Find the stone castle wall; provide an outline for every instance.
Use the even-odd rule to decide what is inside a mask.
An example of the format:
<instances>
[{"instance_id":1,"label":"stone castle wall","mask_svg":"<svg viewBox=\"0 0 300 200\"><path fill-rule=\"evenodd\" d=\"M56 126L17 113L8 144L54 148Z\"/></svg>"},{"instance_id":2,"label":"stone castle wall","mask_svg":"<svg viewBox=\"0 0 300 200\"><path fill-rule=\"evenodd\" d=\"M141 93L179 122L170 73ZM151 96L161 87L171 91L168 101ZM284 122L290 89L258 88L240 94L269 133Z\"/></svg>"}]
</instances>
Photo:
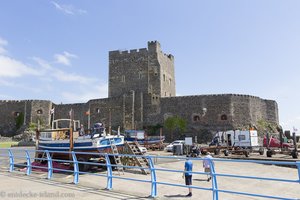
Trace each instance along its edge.
<instances>
[{"instance_id":1,"label":"stone castle wall","mask_svg":"<svg viewBox=\"0 0 300 200\"><path fill-rule=\"evenodd\" d=\"M131 91L140 92L147 94L151 94L154 96L176 96L175 86L174 63L174 56L165 54L161 51L159 42L153 41L148 43L148 48L136 49L128 51L109 51L109 97L119 96Z\"/></svg>"},{"instance_id":2,"label":"stone castle wall","mask_svg":"<svg viewBox=\"0 0 300 200\"><path fill-rule=\"evenodd\" d=\"M85 128L90 128L94 123L99 122L104 123L108 130L117 130L119 125L122 129L141 129L147 126L153 126L159 124L164 125L164 120L171 116L179 116L187 121L188 127L187 133L198 134L204 129L212 131L217 130L226 130L236 128L250 127L248 125L256 125L258 120L263 120L275 124L279 124L278 115L278 107L276 101L262 99L258 97L247 95L227 94L211 95L175 96L176 92L175 87L176 83L175 79L174 58L171 54L164 54L161 50L160 44L156 41L148 42L148 48L136 49L128 51L109 51L109 91L108 98L90 100L86 103L70 104L55 104L50 101L36 100L12 101L0 101L0 134L7 133L13 134L15 130L16 113L24 113L24 125L29 125L29 123L39 123L45 127L50 127L51 120L64 118L69 119L69 113L72 108L74 115L74 119L79 120L84 124ZM53 107L55 110L54 116L50 116L50 111Z\"/></svg>"},{"instance_id":3,"label":"stone castle wall","mask_svg":"<svg viewBox=\"0 0 300 200\"><path fill-rule=\"evenodd\" d=\"M16 122L17 118L23 116L22 122L25 127L29 125L30 123L43 124L49 124L49 116L50 108L52 104L50 101L42 100L30 100L14 101L8 100L10 101L0 101L0 134L5 135L9 135L16 134Z\"/></svg>"},{"instance_id":4,"label":"stone castle wall","mask_svg":"<svg viewBox=\"0 0 300 200\"><path fill-rule=\"evenodd\" d=\"M109 97L113 97L122 95L122 94L131 91L129 90L148 92L148 86L147 88L148 82L148 52L146 48L144 49L140 49L139 51L135 50L131 50L130 52L126 51L113 51L109 52Z\"/></svg>"},{"instance_id":5,"label":"stone castle wall","mask_svg":"<svg viewBox=\"0 0 300 200\"><path fill-rule=\"evenodd\" d=\"M156 111L152 109L152 113L147 113L148 119L147 123L152 124L158 121L162 123L169 116L179 116L187 120L189 126L195 129L201 129L220 130L238 128L242 128L251 125L256 125L258 120L263 119L271 123L279 124L277 105L275 101L262 99L258 97L248 95L226 94L221 95L201 95L177 97L160 98L160 106L156 108Z\"/></svg>"}]
</instances>

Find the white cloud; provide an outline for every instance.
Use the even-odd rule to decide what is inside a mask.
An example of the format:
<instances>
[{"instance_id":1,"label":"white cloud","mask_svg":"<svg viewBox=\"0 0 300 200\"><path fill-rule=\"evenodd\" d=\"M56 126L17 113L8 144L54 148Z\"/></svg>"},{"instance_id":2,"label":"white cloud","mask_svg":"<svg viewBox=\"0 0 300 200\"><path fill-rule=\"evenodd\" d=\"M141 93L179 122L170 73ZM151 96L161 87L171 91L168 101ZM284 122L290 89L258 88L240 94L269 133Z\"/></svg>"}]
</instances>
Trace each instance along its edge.
<instances>
[{"instance_id":1,"label":"white cloud","mask_svg":"<svg viewBox=\"0 0 300 200\"><path fill-rule=\"evenodd\" d=\"M79 91L73 92L62 92L62 96L67 103L82 102L86 102L92 99L107 98L108 92L108 87L107 83L102 85L99 83L97 84L93 84L95 85L91 87L91 86L82 87Z\"/></svg>"},{"instance_id":2,"label":"white cloud","mask_svg":"<svg viewBox=\"0 0 300 200\"><path fill-rule=\"evenodd\" d=\"M97 80L92 78L83 76L73 73L66 72L56 68L52 66L46 61L40 58L37 57L31 58L40 65L44 70L43 74L47 75L47 79L52 78L50 77L54 78L59 81L66 82L76 82L82 84L91 84L95 82Z\"/></svg>"},{"instance_id":3,"label":"white cloud","mask_svg":"<svg viewBox=\"0 0 300 200\"><path fill-rule=\"evenodd\" d=\"M13 90L17 88L23 91L28 91L30 95L35 94L44 95L44 93L56 93L69 102L87 101L92 98L107 97L107 84L98 84L101 80L87 76L83 76L69 70L63 70L55 67L55 63L59 63L67 65L71 65L71 58L77 58L77 55L65 51L61 54L56 54L56 62L50 62L38 57L33 57L30 59L34 62L29 65L23 62L5 54L1 54L1 52L6 52L4 46L9 43L5 40L0 38L0 59L0 87L5 88L13 88ZM5 99L16 99L7 94L0 94L0 98ZM55 88L59 82L64 82L66 87ZM32 76L31 80L24 82L24 79L20 79L25 76ZM68 92L70 91L75 91L72 93Z\"/></svg>"},{"instance_id":4,"label":"white cloud","mask_svg":"<svg viewBox=\"0 0 300 200\"><path fill-rule=\"evenodd\" d=\"M17 82L19 81L9 80L11 81L3 80L4 79L0 80L0 86L8 87L13 88L19 88L19 89L28 91L36 93L41 92L41 89L39 88L34 87L30 86L27 86L23 83ZM14 99L11 96L7 95L3 95L1 96L6 96L5 100L6 99Z\"/></svg>"},{"instance_id":5,"label":"white cloud","mask_svg":"<svg viewBox=\"0 0 300 200\"><path fill-rule=\"evenodd\" d=\"M51 3L54 5L56 9L64 13L65 14L69 15L82 14L86 14L87 12L86 10L80 9L75 8L74 6L69 4L69 5L58 4L57 2L52 1Z\"/></svg>"},{"instance_id":6,"label":"white cloud","mask_svg":"<svg viewBox=\"0 0 300 200\"><path fill-rule=\"evenodd\" d=\"M71 65L71 58L77 58L77 56L68 52L64 51L63 54L55 54L54 57L56 62L62 64L69 66Z\"/></svg>"},{"instance_id":7,"label":"white cloud","mask_svg":"<svg viewBox=\"0 0 300 200\"><path fill-rule=\"evenodd\" d=\"M1 79L0 82L0 86L10 87L16 85L12 82Z\"/></svg>"},{"instance_id":8,"label":"white cloud","mask_svg":"<svg viewBox=\"0 0 300 200\"><path fill-rule=\"evenodd\" d=\"M0 94L0 99L13 99L13 97L8 95L2 94Z\"/></svg>"},{"instance_id":9,"label":"white cloud","mask_svg":"<svg viewBox=\"0 0 300 200\"><path fill-rule=\"evenodd\" d=\"M35 69L33 68L28 66L22 62L10 57L4 54L8 53L4 47L4 46L8 45L8 42L2 38L0 36L0 77L10 77L8 78L16 77L20 77L26 75L37 75L40 73Z\"/></svg>"},{"instance_id":10,"label":"white cloud","mask_svg":"<svg viewBox=\"0 0 300 200\"><path fill-rule=\"evenodd\" d=\"M0 56L2 54L6 54L7 52L7 50L3 47L5 46L9 43L8 42L2 38L0 36Z\"/></svg>"},{"instance_id":11,"label":"white cloud","mask_svg":"<svg viewBox=\"0 0 300 200\"><path fill-rule=\"evenodd\" d=\"M7 50L6 52L6 48L5 50L4 48L0 46L0 56L2 54L6 54Z\"/></svg>"},{"instance_id":12,"label":"white cloud","mask_svg":"<svg viewBox=\"0 0 300 200\"><path fill-rule=\"evenodd\" d=\"M46 61L38 57L32 57L32 61L33 60L40 66L45 70L51 70L52 68L52 66Z\"/></svg>"},{"instance_id":13,"label":"white cloud","mask_svg":"<svg viewBox=\"0 0 300 200\"><path fill-rule=\"evenodd\" d=\"M20 77L24 75L38 75L39 73L38 71L26 65L19 61L14 59L7 56L0 55L0 77Z\"/></svg>"},{"instance_id":14,"label":"white cloud","mask_svg":"<svg viewBox=\"0 0 300 200\"><path fill-rule=\"evenodd\" d=\"M5 46L9 43L7 41L0 37L0 46Z\"/></svg>"}]
</instances>

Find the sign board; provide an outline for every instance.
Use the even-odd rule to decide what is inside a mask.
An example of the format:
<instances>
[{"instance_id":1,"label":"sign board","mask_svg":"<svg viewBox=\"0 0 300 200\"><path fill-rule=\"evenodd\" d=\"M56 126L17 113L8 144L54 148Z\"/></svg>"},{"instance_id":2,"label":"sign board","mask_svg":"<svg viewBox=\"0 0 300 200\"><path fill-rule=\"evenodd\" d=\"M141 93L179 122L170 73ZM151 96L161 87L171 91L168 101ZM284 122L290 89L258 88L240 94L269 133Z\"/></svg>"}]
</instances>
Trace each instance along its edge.
<instances>
[{"instance_id":1,"label":"sign board","mask_svg":"<svg viewBox=\"0 0 300 200\"><path fill-rule=\"evenodd\" d=\"M192 137L185 137L185 145L190 145L190 146L194 143L192 141Z\"/></svg>"}]
</instances>

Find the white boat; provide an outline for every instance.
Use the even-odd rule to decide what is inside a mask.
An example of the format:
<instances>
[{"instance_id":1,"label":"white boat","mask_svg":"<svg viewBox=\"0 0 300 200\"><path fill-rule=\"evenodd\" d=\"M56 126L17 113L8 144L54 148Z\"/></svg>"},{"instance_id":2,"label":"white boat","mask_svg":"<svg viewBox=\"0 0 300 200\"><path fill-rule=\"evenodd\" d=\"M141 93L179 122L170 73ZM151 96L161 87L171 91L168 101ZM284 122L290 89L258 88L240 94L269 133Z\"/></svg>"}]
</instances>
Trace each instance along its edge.
<instances>
[{"instance_id":1,"label":"white boat","mask_svg":"<svg viewBox=\"0 0 300 200\"><path fill-rule=\"evenodd\" d=\"M112 143L118 147L116 148L123 148L124 144L124 137L118 133L117 135L110 135L106 133L105 129L102 125L102 123L96 123L91 134L79 136L79 128L80 124L78 120L73 120L73 123L71 123L71 119L59 119L53 121L52 125L52 129L40 131L37 137L37 144L36 148L39 150L60 151L70 151L97 152L111 152L111 147ZM72 124L74 128L71 128L70 124ZM67 123L69 125L66 127Z\"/></svg>"}]
</instances>

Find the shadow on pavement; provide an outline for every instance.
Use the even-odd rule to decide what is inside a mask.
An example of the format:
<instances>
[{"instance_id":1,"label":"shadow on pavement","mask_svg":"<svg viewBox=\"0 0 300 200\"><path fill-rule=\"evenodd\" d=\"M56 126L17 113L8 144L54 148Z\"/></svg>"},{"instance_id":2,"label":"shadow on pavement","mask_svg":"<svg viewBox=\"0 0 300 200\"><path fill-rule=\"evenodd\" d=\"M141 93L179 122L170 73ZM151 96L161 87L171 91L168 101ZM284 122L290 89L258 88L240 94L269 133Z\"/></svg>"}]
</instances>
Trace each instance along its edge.
<instances>
[{"instance_id":1,"label":"shadow on pavement","mask_svg":"<svg viewBox=\"0 0 300 200\"><path fill-rule=\"evenodd\" d=\"M45 178L38 178L38 177L15 174L4 172L0 172L0 176L5 176L16 179L25 180L37 183L42 184L48 185L52 187L63 188L73 191L77 193L82 193L80 194L87 197L90 195L95 195L101 199L109 199L113 200L113 199L118 200L133 199L131 200L138 199L148 199L148 197L142 197L132 194L127 194L119 191L115 191L104 189L89 187L85 186L77 185L71 182L65 183L57 181L51 180L49 180ZM74 198L77 199L82 199L81 197L79 198Z\"/></svg>"},{"instance_id":2,"label":"shadow on pavement","mask_svg":"<svg viewBox=\"0 0 300 200\"><path fill-rule=\"evenodd\" d=\"M193 179L193 181L202 181L207 182L208 179L207 178L205 179Z\"/></svg>"},{"instance_id":3,"label":"shadow on pavement","mask_svg":"<svg viewBox=\"0 0 300 200\"><path fill-rule=\"evenodd\" d=\"M176 195L164 195L165 197L170 198L174 198L183 197L187 198L187 196L186 195L178 194Z\"/></svg>"}]
</instances>

